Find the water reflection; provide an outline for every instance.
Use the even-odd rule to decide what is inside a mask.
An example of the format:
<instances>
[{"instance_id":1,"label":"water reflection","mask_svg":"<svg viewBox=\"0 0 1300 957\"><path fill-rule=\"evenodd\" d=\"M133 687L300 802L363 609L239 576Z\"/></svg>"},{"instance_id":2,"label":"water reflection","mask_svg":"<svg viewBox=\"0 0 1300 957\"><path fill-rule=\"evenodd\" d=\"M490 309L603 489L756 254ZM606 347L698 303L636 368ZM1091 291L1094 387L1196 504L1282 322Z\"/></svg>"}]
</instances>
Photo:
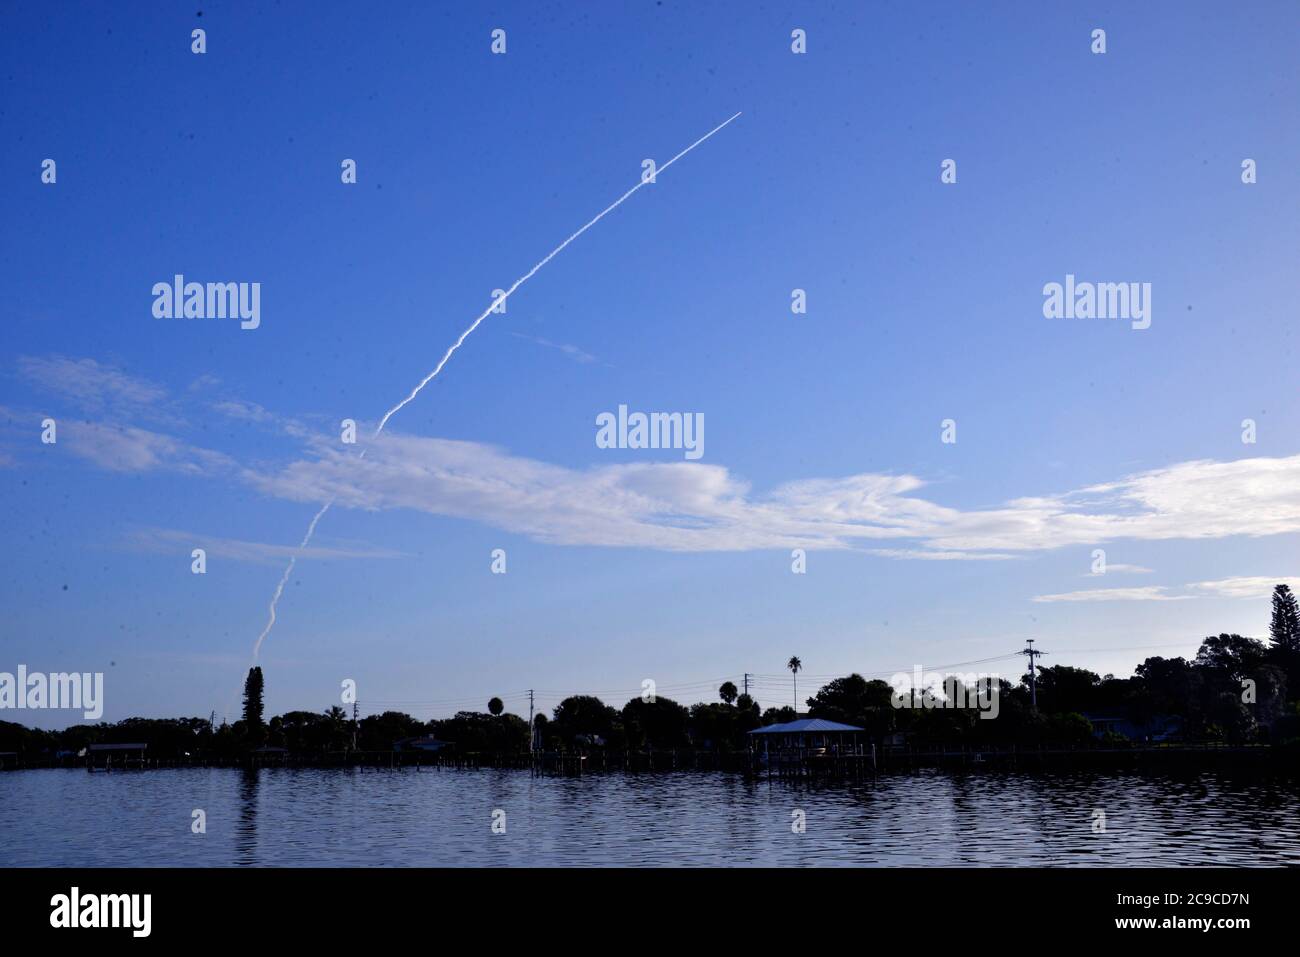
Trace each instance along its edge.
<instances>
[{"instance_id":1,"label":"water reflection","mask_svg":"<svg viewBox=\"0 0 1300 957\"><path fill-rule=\"evenodd\" d=\"M258 792L261 769L257 767L239 768L238 811L238 822L236 826L236 843L237 855L235 863L243 865L258 864L256 853L257 849L257 820Z\"/></svg>"},{"instance_id":2,"label":"water reflection","mask_svg":"<svg viewBox=\"0 0 1300 957\"><path fill-rule=\"evenodd\" d=\"M89 774L57 770L0 773L0 865L232 865L511 866L712 865L1135 866L1300 864L1300 782L1283 776L1205 773L1189 775L924 771L850 785L814 786L705 773L594 774L579 778L534 777L526 772L491 770L322 770L267 768L238 770L207 769ZM193 808L205 808L208 833L194 836L189 827ZM506 833L492 833L493 813L505 813ZM790 828L795 810L806 818L803 834ZM1094 811L1104 811L1105 831L1094 830Z\"/></svg>"}]
</instances>

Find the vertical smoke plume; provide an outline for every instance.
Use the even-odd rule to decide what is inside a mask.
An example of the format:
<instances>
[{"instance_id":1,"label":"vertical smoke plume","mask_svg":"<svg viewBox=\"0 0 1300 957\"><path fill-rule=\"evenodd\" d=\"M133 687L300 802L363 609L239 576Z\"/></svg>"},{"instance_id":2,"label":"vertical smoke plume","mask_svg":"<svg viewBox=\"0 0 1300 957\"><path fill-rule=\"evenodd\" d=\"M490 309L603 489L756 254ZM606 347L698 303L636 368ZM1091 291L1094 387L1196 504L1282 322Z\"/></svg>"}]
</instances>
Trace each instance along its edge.
<instances>
[{"instance_id":1,"label":"vertical smoke plume","mask_svg":"<svg viewBox=\"0 0 1300 957\"><path fill-rule=\"evenodd\" d=\"M589 229L624 202L647 183L639 179L636 184L559 244L499 296L478 316L449 348L435 367L412 389L408 395L385 413L371 437L372 442L381 434L392 416L416 398L423 389L440 373L452 356L497 306L503 303L521 286L557 255ZM253 662L257 661L263 643L274 627L278 603L298 558L308 546L321 519L336 501L331 498L314 516L299 547L291 558L275 590L270 603L268 620L253 649ZM738 112L702 136L655 170L656 176L739 117L742 113ZM366 457L364 449L358 458Z\"/></svg>"}]
</instances>

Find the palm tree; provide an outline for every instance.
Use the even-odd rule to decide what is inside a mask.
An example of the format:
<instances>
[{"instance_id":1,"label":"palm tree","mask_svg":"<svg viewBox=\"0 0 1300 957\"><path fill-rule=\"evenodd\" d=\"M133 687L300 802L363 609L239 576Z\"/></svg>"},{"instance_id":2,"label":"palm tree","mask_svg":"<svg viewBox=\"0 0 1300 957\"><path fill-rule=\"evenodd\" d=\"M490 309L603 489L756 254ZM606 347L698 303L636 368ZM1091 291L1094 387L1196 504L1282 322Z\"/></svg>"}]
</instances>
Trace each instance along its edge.
<instances>
[{"instance_id":1,"label":"palm tree","mask_svg":"<svg viewBox=\"0 0 1300 957\"><path fill-rule=\"evenodd\" d=\"M797 719L798 709L797 682L797 673L802 667L802 661L796 656L792 656L787 663L786 667L792 671L792 676L794 683L794 692L795 714Z\"/></svg>"}]
</instances>

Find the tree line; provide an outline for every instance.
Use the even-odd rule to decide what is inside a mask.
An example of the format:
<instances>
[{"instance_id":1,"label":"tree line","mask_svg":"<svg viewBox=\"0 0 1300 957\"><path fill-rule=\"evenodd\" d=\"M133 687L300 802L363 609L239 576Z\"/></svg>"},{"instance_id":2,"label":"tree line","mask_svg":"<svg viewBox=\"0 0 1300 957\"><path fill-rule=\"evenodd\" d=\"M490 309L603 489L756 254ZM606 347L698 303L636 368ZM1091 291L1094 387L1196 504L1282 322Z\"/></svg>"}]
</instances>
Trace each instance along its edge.
<instances>
[{"instance_id":1,"label":"tree line","mask_svg":"<svg viewBox=\"0 0 1300 957\"><path fill-rule=\"evenodd\" d=\"M1285 584L1275 588L1268 642L1229 633L1204 638L1194 658L1149 656L1126 678L1067 665L1041 667L1036 674L1037 708L1032 706L1027 673L1018 683L998 680L998 717L986 721L975 708L926 707L918 690L902 697L889 683L852 674L830 681L805 700L808 715L862 727L874 741L899 732L916 744L1048 744L1082 746L1096 743L1095 728L1087 716L1120 718L1140 728L1158 717L1177 719L1181 739L1191 742L1300 744L1300 619L1296 598ZM220 725L203 718L150 719L134 718L48 731L0 721L0 750L31 756L78 751L90 744L145 742L152 758L235 757L266 746L304 755L351 750L390 750L401 739L431 737L465 752L518 753L534 745L547 751L678 749L741 750L752 729L797 718L792 707L761 707L729 681L720 686L717 701L684 705L663 696L633 698L618 709L589 694L569 696L550 715L536 714L532 736L526 719L505 712L500 698L491 698L486 712L462 711L449 718L422 721L402 712L388 711L354 721L337 705L322 712L294 711L263 720L264 677L260 668L252 668L246 679L242 718ZM795 678L802 664L796 656L787 664ZM963 689L950 681L944 691L960 694ZM1124 744L1113 735L1102 744Z\"/></svg>"}]
</instances>

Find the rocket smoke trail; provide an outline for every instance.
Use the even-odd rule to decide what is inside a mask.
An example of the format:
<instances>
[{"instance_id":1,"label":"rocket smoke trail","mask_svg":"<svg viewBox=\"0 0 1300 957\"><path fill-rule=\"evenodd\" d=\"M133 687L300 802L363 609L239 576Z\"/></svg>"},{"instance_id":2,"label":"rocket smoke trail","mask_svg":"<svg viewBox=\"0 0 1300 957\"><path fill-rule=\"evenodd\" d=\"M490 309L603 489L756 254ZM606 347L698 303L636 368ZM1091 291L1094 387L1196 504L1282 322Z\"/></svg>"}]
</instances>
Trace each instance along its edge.
<instances>
[{"instance_id":1,"label":"rocket smoke trail","mask_svg":"<svg viewBox=\"0 0 1300 957\"><path fill-rule=\"evenodd\" d=\"M408 395L384 414L371 437L372 441L379 436L392 416L416 398L419 394L442 370L451 357L496 307L501 304L552 259L594 225L619 206L647 183L641 178L637 183L558 245L499 296L478 316L449 348L435 367L411 391ZM257 661L263 643L275 624L277 605L298 558L309 544L321 519L334 503L332 498L316 514L310 523L301 543L289 562L275 590L269 606L269 618L253 648L253 662ZM655 176L665 171L674 163L742 115L738 112L681 151L655 170ZM365 458L364 449L358 458Z\"/></svg>"}]
</instances>

